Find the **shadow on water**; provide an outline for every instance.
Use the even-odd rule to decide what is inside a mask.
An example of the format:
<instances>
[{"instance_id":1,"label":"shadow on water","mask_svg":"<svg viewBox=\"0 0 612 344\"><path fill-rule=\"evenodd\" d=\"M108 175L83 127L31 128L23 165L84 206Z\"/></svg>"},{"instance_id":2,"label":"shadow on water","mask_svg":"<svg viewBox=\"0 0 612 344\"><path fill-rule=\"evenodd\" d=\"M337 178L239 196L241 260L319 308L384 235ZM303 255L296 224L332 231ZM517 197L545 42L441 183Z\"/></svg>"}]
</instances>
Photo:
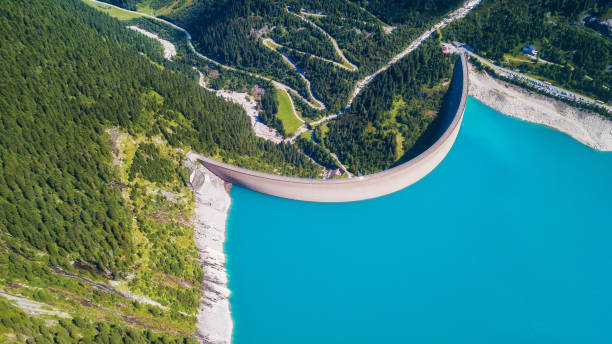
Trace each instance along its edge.
<instances>
[{"instance_id":1,"label":"shadow on water","mask_svg":"<svg viewBox=\"0 0 612 344\"><path fill-rule=\"evenodd\" d=\"M463 73L461 63L461 58L458 58L453 71L453 77L450 86L443 99L443 105L435 119L428 127L421 137L417 140L413 147L406 152L392 167L400 165L416 157L424 152L434 144L446 131L452 123L461 101L463 86Z\"/></svg>"}]
</instances>

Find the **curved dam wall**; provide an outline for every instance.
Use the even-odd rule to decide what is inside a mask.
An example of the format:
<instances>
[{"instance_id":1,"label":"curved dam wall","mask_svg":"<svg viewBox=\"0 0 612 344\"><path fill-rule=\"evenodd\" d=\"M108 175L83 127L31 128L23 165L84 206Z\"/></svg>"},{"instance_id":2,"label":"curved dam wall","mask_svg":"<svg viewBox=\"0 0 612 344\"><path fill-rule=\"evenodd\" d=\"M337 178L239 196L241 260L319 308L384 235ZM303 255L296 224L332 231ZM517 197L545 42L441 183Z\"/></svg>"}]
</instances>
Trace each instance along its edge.
<instances>
[{"instance_id":1,"label":"curved dam wall","mask_svg":"<svg viewBox=\"0 0 612 344\"><path fill-rule=\"evenodd\" d=\"M289 199L316 202L346 202L363 200L383 196L400 190L418 181L431 172L444 158L450 150L456 139L461 125L466 104L468 89L468 71L466 57L462 54L454 69L453 77L442 113L442 117L439 126L439 137L430 147L415 157L402 164L385 171L365 176L342 179L327 180L287 177L255 171L238 167L200 156L198 160L210 171L225 181L259 192Z\"/></svg>"}]
</instances>

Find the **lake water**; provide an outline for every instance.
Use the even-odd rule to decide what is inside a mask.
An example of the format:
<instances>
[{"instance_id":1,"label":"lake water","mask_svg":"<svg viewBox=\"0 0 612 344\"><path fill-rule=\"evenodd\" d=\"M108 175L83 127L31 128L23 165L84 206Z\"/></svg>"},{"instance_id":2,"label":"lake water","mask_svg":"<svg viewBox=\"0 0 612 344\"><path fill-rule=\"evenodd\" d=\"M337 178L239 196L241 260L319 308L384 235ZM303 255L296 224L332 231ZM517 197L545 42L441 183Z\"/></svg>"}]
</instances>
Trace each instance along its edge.
<instances>
[{"instance_id":1,"label":"lake water","mask_svg":"<svg viewBox=\"0 0 612 344\"><path fill-rule=\"evenodd\" d=\"M370 201L341 204L317 204L285 200L234 187L231 193L233 200L228 226L227 249L235 343L319 343L471 343L612 343L612 154L597 152L552 129L505 117L470 97L458 141L442 164L422 181L400 192Z\"/></svg>"}]
</instances>

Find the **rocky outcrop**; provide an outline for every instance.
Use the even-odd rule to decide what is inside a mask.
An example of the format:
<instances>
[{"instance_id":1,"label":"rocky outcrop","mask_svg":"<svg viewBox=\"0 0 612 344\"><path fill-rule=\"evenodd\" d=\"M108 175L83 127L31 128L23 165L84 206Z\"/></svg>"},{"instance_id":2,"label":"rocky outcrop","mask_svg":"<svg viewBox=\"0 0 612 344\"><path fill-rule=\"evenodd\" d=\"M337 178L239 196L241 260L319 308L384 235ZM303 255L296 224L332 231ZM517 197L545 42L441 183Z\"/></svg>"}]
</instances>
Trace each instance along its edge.
<instances>
[{"instance_id":1,"label":"rocky outcrop","mask_svg":"<svg viewBox=\"0 0 612 344\"><path fill-rule=\"evenodd\" d=\"M140 28L137 26L128 26L129 29L136 31L148 37L156 40L162 44L164 52L164 58L172 62L173 57L176 56L177 52L176 47L170 42L161 38L155 34Z\"/></svg>"},{"instance_id":2,"label":"rocky outcrop","mask_svg":"<svg viewBox=\"0 0 612 344\"><path fill-rule=\"evenodd\" d=\"M227 287L228 278L225 266L226 260L224 249L227 217L231 201L229 194L229 185L196 162L193 154L187 154L188 166L191 170L190 181L195 197L194 234L196 246L199 251L201 264L204 272L204 282L202 288L202 295L197 320L197 334L202 343L231 343L233 327L229 302L230 291Z\"/></svg>"},{"instance_id":3,"label":"rocky outcrop","mask_svg":"<svg viewBox=\"0 0 612 344\"><path fill-rule=\"evenodd\" d=\"M586 112L572 107L565 103L546 96L534 93L492 77L482 72L477 71L470 64L470 81L469 94L491 108L510 116L534 123L545 125L567 134L586 145L600 151L612 151L612 121L606 119L599 115Z\"/></svg>"}]
</instances>

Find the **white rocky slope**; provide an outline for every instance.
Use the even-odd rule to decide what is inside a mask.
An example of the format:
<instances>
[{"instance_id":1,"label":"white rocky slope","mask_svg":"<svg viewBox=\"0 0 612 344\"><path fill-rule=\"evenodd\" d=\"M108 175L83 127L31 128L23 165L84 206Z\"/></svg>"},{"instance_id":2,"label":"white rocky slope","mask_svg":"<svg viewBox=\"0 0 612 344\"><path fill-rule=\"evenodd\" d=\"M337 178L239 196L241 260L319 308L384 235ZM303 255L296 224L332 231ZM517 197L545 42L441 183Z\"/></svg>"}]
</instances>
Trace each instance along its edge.
<instances>
[{"instance_id":1,"label":"white rocky slope","mask_svg":"<svg viewBox=\"0 0 612 344\"><path fill-rule=\"evenodd\" d=\"M174 56L176 56L177 52L176 47L170 42L161 38L155 34L140 28L137 26L128 26L128 28L138 32L148 37L156 40L162 44L164 51L164 58L171 61Z\"/></svg>"},{"instance_id":2,"label":"white rocky slope","mask_svg":"<svg viewBox=\"0 0 612 344\"><path fill-rule=\"evenodd\" d=\"M224 246L226 235L226 222L231 201L228 190L230 186L196 162L196 154L187 153L187 166L191 169L190 182L195 198L194 239L200 255L200 262L203 267L204 273L203 293L200 303L197 320L197 334L202 342L220 344L231 343L233 326L229 302L230 291L227 287L228 278L225 266L226 259L224 251Z\"/></svg>"},{"instance_id":3,"label":"white rocky slope","mask_svg":"<svg viewBox=\"0 0 612 344\"><path fill-rule=\"evenodd\" d=\"M207 90L215 93L226 100L233 102L241 106L245 111L250 119L255 135L278 144L283 141L283 137L279 135L276 130L267 126L259 120L259 110L256 102L246 93L236 92L224 90L217 90L207 87L203 74L198 69L199 77L199 85Z\"/></svg>"},{"instance_id":4,"label":"white rocky slope","mask_svg":"<svg viewBox=\"0 0 612 344\"><path fill-rule=\"evenodd\" d=\"M484 73L478 72L470 64L470 81L469 94L483 103L507 115L531 122L545 125L569 135L584 144L600 151L612 151L612 121L606 119L599 115L586 112L572 107L567 104L549 97L534 93L494 78Z\"/></svg>"}]
</instances>

